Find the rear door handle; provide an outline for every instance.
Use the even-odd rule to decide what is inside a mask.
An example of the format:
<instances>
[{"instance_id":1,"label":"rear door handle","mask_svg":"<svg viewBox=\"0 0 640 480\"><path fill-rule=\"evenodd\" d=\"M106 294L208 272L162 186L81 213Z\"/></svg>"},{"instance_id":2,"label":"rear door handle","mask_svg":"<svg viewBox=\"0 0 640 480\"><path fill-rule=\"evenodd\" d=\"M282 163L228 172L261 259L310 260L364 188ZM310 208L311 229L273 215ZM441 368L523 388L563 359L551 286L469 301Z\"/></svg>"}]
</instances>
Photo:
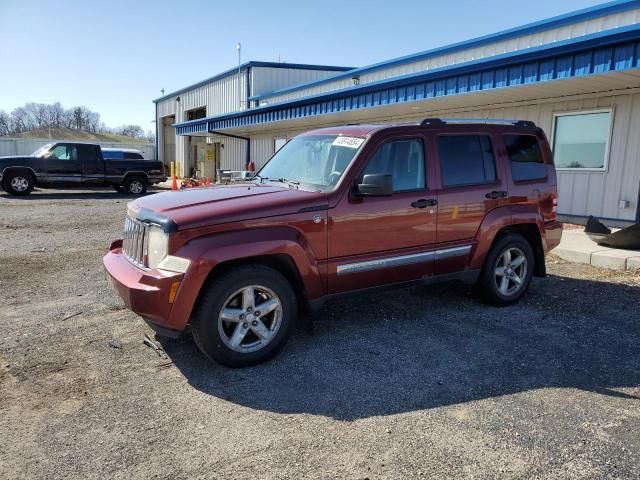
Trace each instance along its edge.
<instances>
[{"instance_id":1,"label":"rear door handle","mask_svg":"<svg viewBox=\"0 0 640 480\"><path fill-rule=\"evenodd\" d=\"M437 200L435 199L420 199L411 203L411 206L415 208L425 208L429 206L433 206L437 205Z\"/></svg>"},{"instance_id":2,"label":"rear door handle","mask_svg":"<svg viewBox=\"0 0 640 480\"><path fill-rule=\"evenodd\" d=\"M486 194L485 197L491 199L495 199L502 198L507 196L507 192L505 191L493 191L491 192Z\"/></svg>"}]
</instances>

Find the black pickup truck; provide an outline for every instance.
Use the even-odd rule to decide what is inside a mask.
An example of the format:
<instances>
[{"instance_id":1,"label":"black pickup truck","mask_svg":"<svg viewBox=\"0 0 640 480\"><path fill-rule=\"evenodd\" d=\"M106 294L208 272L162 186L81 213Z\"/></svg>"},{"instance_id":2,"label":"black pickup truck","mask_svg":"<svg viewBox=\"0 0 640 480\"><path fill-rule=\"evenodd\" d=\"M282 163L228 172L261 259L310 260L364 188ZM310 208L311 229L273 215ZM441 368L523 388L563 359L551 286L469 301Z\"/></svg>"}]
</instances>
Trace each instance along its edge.
<instances>
[{"instance_id":1,"label":"black pickup truck","mask_svg":"<svg viewBox=\"0 0 640 480\"><path fill-rule=\"evenodd\" d=\"M147 186L167 180L162 162L150 160L104 160L100 145L80 143L58 142L44 145L29 156L18 156L0 157L0 184L5 191L14 195L28 195L34 187L49 188L95 186L112 186L116 191L134 195L146 193Z\"/></svg>"}]
</instances>

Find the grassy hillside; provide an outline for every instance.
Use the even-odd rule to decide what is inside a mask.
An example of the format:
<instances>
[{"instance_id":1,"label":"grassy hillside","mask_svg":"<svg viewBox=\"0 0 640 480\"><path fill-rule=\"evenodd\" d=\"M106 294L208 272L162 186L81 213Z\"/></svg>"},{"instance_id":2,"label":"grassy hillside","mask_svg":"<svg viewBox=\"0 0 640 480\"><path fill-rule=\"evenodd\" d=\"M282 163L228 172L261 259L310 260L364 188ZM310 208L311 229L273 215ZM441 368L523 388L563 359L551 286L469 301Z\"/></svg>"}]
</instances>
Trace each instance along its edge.
<instances>
[{"instance_id":1,"label":"grassy hillside","mask_svg":"<svg viewBox=\"0 0 640 480\"><path fill-rule=\"evenodd\" d=\"M142 144L149 143L146 139L134 138L112 134L104 133L93 133L72 129L61 128L59 129L51 129L51 139L56 140L67 140L91 142L100 143L98 142ZM49 129L44 130L36 130L19 134L13 134L8 137L12 138L35 139L49 139Z\"/></svg>"}]
</instances>

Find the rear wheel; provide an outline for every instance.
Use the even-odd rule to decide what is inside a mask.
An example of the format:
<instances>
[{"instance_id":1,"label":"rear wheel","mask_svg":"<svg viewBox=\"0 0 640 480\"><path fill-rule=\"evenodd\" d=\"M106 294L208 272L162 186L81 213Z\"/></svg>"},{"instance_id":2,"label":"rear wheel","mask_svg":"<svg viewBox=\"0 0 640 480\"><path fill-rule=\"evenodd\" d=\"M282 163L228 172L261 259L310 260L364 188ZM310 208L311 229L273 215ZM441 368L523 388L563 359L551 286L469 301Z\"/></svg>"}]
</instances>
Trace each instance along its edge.
<instances>
[{"instance_id":1,"label":"rear wheel","mask_svg":"<svg viewBox=\"0 0 640 480\"><path fill-rule=\"evenodd\" d=\"M6 177L2 182L2 187L7 193L20 196L27 195L33 190L35 183L33 176L26 172L9 172Z\"/></svg>"},{"instance_id":2,"label":"rear wheel","mask_svg":"<svg viewBox=\"0 0 640 480\"><path fill-rule=\"evenodd\" d=\"M145 179L141 177L137 176L131 176L126 179L123 184L123 189L125 193L133 195L140 195L145 193L147 189L147 184Z\"/></svg>"},{"instance_id":3,"label":"rear wheel","mask_svg":"<svg viewBox=\"0 0 640 480\"><path fill-rule=\"evenodd\" d=\"M274 356L284 347L291 333L297 310L295 294L289 283L279 272L261 265L252 265L237 268L224 273L209 286L201 298L192 322L192 331L196 344L206 356L226 366L233 367L243 367L257 364Z\"/></svg>"},{"instance_id":4,"label":"rear wheel","mask_svg":"<svg viewBox=\"0 0 640 480\"><path fill-rule=\"evenodd\" d=\"M528 288L533 274L534 262L533 251L528 241L519 234L507 234L497 239L486 260L479 282L479 286L484 299L489 303L500 306L515 304L524 294Z\"/></svg>"}]
</instances>

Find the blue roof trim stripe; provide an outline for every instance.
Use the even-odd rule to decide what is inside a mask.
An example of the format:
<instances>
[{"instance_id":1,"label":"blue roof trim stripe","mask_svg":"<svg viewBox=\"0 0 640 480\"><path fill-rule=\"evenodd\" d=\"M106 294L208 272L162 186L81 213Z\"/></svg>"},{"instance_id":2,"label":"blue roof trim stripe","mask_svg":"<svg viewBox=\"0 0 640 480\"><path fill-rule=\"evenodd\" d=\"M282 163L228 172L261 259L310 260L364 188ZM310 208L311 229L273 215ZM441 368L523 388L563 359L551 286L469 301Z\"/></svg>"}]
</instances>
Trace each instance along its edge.
<instances>
[{"instance_id":1,"label":"blue roof trim stripe","mask_svg":"<svg viewBox=\"0 0 640 480\"><path fill-rule=\"evenodd\" d=\"M351 77L358 74L367 73L407 63L423 60L427 58L479 46L483 44L495 42L559 27L569 24L636 8L640 8L640 0L618 0L580 10L506 30L492 34L413 54L404 56L367 66L354 69L345 73L338 74L327 78L276 90L251 97L250 100L258 100L315 86Z\"/></svg>"},{"instance_id":2,"label":"blue roof trim stripe","mask_svg":"<svg viewBox=\"0 0 640 480\"><path fill-rule=\"evenodd\" d=\"M272 68L286 68L302 70L314 70L337 71L341 72L353 70L355 67L334 66L307 64L276 62L250 61L240 65L240 69L244 70L255 67ZM223 72L165 95L152 101L155 103L168 99L185 92L223 78L238 73L238 67L236 66Z\"/></svg>"},{"instance_id":3,"label":"blue roof trim stripe","mask_svg":"<svg viewBox=\"0 0 640 480\"><path fill-rule=\"evenodd\" d=\"M610 32L594 34L587 40L578 41L572 40L503 55L498 58L485 59L428 71L304 98L217 117L211 117L173 125L178 135L189 134L189 129L196 126L204 131L218 130L274 122L285 119L299 118L400 103L471 92L594 74L640 67L640 25L617 28L614 35Z\"/></svg>"}]
</instances>

